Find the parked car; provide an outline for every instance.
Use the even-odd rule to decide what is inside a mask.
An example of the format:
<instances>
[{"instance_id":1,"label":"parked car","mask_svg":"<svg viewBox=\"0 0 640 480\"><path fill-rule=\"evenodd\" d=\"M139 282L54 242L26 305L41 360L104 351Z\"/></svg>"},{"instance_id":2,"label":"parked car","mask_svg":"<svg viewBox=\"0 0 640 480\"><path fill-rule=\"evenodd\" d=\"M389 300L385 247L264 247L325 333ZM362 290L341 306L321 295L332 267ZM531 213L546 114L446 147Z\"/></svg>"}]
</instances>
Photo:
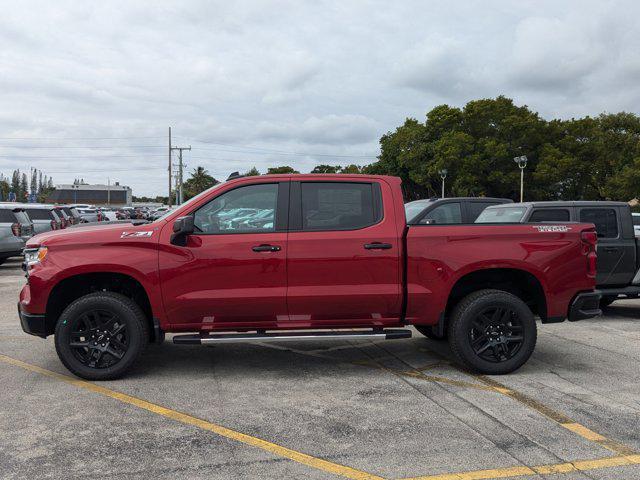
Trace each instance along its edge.
<instances>
[{"instance_id":1,"label":"parked car","mask_svg":"<svg viewBox=\"0 0 640 480\"><path fill-rule=\"evenodd\" d=\"M14 204L4 204L0 203L0 265L9 258L17 256L21 256L26 242L33 234L33 225L23 208Z\"/></svg>"},{"instance_id":2,"label":"parked car","mask_svg":"<svg viewBox=\"0 0 640 480\"><path fill-rule=\"evenodd\" d=\"M60 223L60 228L62 229L67 228L67 227L72 225L72 221L68 214L67 213L63 208L59 206L55 206L54 209L54 213L59 217Z\"/></svg>"},{"instance_id":3,"label":"parked car","mask_svg":"<svg viewBox=\"0 0 640 480\"><path fill-rule=\"evenodd\" d=\"M39 204L23 204L23 207L33 224L34 234L36 234L61 229L61 222L60 218L54 211L53 205Z\"/></svg>"},{"instance_id":4,"label":"parked car","mask_svg":"<svg viewBox=\"0 0 640 480\"><path fill-rule=\"evenodd\" d=\"M118 220L116 210L112 208L108 207L102 207L97 209L97 211L100 215L99 221L103 222L104 221L114 221Z\"/></svg>"},{"instance_id":5,"label":"parked car","mask_svg":"<svg viewBox=\"0 0 640 480\"><path fill-rule=\"evenodd\" d=\"M452 197L450 198L433 198L413 201L405 204L405 213L408 224L462 224L473 223L483 210L489 206L510 203L514 200L503 198L479 197Z\"/></svg>"},{"instance_id":6,"label":"parked car","mask_svg":"<svg viewBox=\"0 0 640 480\"><path fill-rule=\"evenodd\" d=\"M76 211L77 211L81 219L80 223L85 223L98 222L99 218L98 211L94 208L86 208L76 207Z\"/></svg>"},{"instance_id":7,"label":"parked car","mask_svg":"<svg viewBox=\"0 0 640 480\"><path fill-rule=\"evenodd\" d=\"M634 229L636 237L640 237L640 213L632 213L632 219L634 227Z\"/></svg>"},{"instance_id":8,"label":"parked car","mask_svg":"<svg viewBox=\"0 0 640 480\"><path fill-rule=\"evenodd\" d=\"M81 218L76 209L69 206L61 205L55 207L62 210L66 213L67 217L68 220L71 225L75 225L79 223Z\"/></svg>"},{"instance_id":9,"label":"parked car","mask_svg":"<svg viewBox=\"0 0 640 480\"><path fill-rule=\"evenodd\" d=\"M546 228L551 229L573 229L574 225L568 225L567 222L586 222L595 224L598 237L598 252L596 285L602 295L601 306L607 306L621 296L636 298L640 295L640 239L635 237L633 220L629 205L623 202L599 201L556 201L554 202L538 202L520 203L490 207L485 210L476 221L480 223L503 223L507 222L524 223L555 223Z\"/></svg>"},{"instance_id":10,"label":"parked car","mask_svg":"<svg viewBox=\"0 0 640 480\"><path fill-rule=\"evenodd\" d=\"M162 341L165 332L175 332L174 344L212 344L224 342L342 339L393 339L410 337L412 331L401 327L412 325L427 336L443 338L446 331L456 360L477 372L503 375L522 366L532 354L536 341L536 314L544 324L599 316L599 294L594 291L597 237L593 224L575 224L561 232L526 225L406 225L400 178L362 175L272 175L240 178L224 182L189 200L163 219L142 225L109 225L41 235L28 241L24 259L28 280L20 295L19 310L22 327L27 333L44 337L55 333L56 350L63 364L73 373L89 380L121 377L136 361L148 340ZM232 228L234 215L248 209L272 209L275 221L260 229Z\"/></svg>"}]
</instances>

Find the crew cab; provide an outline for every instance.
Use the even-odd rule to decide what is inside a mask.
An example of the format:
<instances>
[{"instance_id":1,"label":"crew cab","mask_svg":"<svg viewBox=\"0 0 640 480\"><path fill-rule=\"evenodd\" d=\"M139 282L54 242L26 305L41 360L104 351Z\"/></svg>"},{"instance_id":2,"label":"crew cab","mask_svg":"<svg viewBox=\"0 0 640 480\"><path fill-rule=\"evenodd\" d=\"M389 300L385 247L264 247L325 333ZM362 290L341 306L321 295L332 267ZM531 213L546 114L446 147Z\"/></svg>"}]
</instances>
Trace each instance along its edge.
<instances>
[{"instance_id":1,"label":"crew cab","mask_svg":"<svg viewBox=\"0 0 640 480\"><path fill-rule=\"evenodd\" d=\"M488 208L477 219L478 223L515 222L522 223L581 222L594 223L598 238L598 250L596 284L598 291L602 294L601 306L607 306L620 297L637 298L640 294L640 239L635 235L633 219L629 205L623 202L605 201L554 201L550 202L529 202Z\"/></svg>"},{"instance_id":2,"label":"crew cab","mask_svg":"<svg viewBox=\"0 0 640 480\"><path fill-rule=\"evenodd\" d=\"M536 315L543 323L588 318L600 314L595 286L596 235L592 224L574 224L551 229L528 225L406 225L400 179L391 176L346 175L269 175L234 178L205 191L154 222L141 225L99 225L42 234L30 239L25 250L26 283L19 296L19 315L24 332L43 337L54 334L58 357L71 372L86 379L118 378L132 366L148 341L162 342L166 333L172 333L175 344L210 344L245 341L392 339L411 337L410 324L429 337L448 338L455 358L468 369L491 374L510 373L528 361L536 342ZM247 211L264 212L271 209L273 222L246 222Z\"/></svg>"}]
</instances>

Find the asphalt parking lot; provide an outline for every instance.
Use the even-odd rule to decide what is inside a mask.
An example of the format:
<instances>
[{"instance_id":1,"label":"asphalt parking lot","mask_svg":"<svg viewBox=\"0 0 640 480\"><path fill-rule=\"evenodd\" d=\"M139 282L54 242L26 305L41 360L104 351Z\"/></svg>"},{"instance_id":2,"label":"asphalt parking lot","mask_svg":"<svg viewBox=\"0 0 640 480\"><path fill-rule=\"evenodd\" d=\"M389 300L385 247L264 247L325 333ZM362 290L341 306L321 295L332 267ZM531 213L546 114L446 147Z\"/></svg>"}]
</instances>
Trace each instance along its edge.
<instances>
[{"instance_id":1,"label":"asphalt parking lot","mask_svg":"<svg viewBox=\"0 0 640 480\"><path fill-rule=\"evenodd\" d=\"M52 338L45 340L22 334L16 312L17 295L24 279L17 260L0 265L0 477L4 479L43 478L248 478L461 479L466 480L491 478L640 479L640 301L618 301L600 318L581 322L541 326L535 355L521 370L508 376L484 377L462 371L451 363L447 346L415 334L413 339L383 342L307 342L279 344L228 344L214 347L150 345L138 367L123 380L98 383L84 382L70 375L57 359Z\"/></svg>"}]
</instances>

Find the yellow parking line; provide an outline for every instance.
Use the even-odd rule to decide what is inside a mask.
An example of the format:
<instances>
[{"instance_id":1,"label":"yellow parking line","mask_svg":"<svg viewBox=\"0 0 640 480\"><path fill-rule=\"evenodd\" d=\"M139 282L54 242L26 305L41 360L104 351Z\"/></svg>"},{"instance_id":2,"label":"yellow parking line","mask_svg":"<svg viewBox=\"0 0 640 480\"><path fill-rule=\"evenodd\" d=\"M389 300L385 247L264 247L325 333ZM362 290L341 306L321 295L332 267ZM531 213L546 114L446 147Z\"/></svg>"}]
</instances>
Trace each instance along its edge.
<instances>
[{"instance_id":1,"label":"yellow parking line","mask_svg":"<svg viewBox=\"0 0 640 480\"><path fill-rule=\"evenodd\" d=\"M549 475L616 467L623 466L636 465L640 464L640 455L634 455L630 456L620 456L555 464L528 467L524 466L482 470L464 472L447 474L431 475L407 478L403 480L482 480L511 478L532 475Z\"/></svg>"},{"instance_id":2,"label":"yellow parking line","mask_svg":"<svg viewBox=\"0 0 640 480\"><path fill-rule=\"evenodd\" d=\"M29 371L34 372L119 401L167 418L205 430L209 431L226 438L265 450L275 455L286 458L307 466L333 474L356 480L383 480L381 477L349 467L338 464L281 446L265 440L227 428L223 426L143 400L133 396L112 390L89 382L58 373L0 354L0 361Z\"/></svg>"},{"instance_id":3,"label":"yellow parking line","mask_svg":"<svg viewBox=\"0 0 640 480\"><path fill-rule=\"evenodd\" d=\"M501 393L538 412L556 422L564 428L591 442L595 443L606 449L623 456L635 456L638 452L631 448L619 442L610 439L596 432L577 422L565 415L524 394L513 389L510 389L501 383L491 378L481 375L472 375L473 377L494 388L498 391L502 388L506 390Z\"/></svg>"}]
</instances>

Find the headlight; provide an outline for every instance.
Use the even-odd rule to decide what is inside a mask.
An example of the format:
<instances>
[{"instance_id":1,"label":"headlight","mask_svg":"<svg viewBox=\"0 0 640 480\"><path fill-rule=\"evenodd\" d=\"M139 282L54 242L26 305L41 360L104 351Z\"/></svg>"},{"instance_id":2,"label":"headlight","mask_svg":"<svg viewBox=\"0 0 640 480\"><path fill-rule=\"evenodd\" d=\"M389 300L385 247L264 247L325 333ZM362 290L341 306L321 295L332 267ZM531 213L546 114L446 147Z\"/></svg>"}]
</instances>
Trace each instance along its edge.
<instances>
[{"instance_id":1,"label":"headlight","mask_svg":"<svg viewBox=\"0 0 640 480\"><path fill-rule=\"evenodd\" d=\"M24 250L24 255L25 263L27 267L40 263L46 256L48 251L47 247L41 247L37 248L30 248Z\"/></svg>"}]
</instances>

